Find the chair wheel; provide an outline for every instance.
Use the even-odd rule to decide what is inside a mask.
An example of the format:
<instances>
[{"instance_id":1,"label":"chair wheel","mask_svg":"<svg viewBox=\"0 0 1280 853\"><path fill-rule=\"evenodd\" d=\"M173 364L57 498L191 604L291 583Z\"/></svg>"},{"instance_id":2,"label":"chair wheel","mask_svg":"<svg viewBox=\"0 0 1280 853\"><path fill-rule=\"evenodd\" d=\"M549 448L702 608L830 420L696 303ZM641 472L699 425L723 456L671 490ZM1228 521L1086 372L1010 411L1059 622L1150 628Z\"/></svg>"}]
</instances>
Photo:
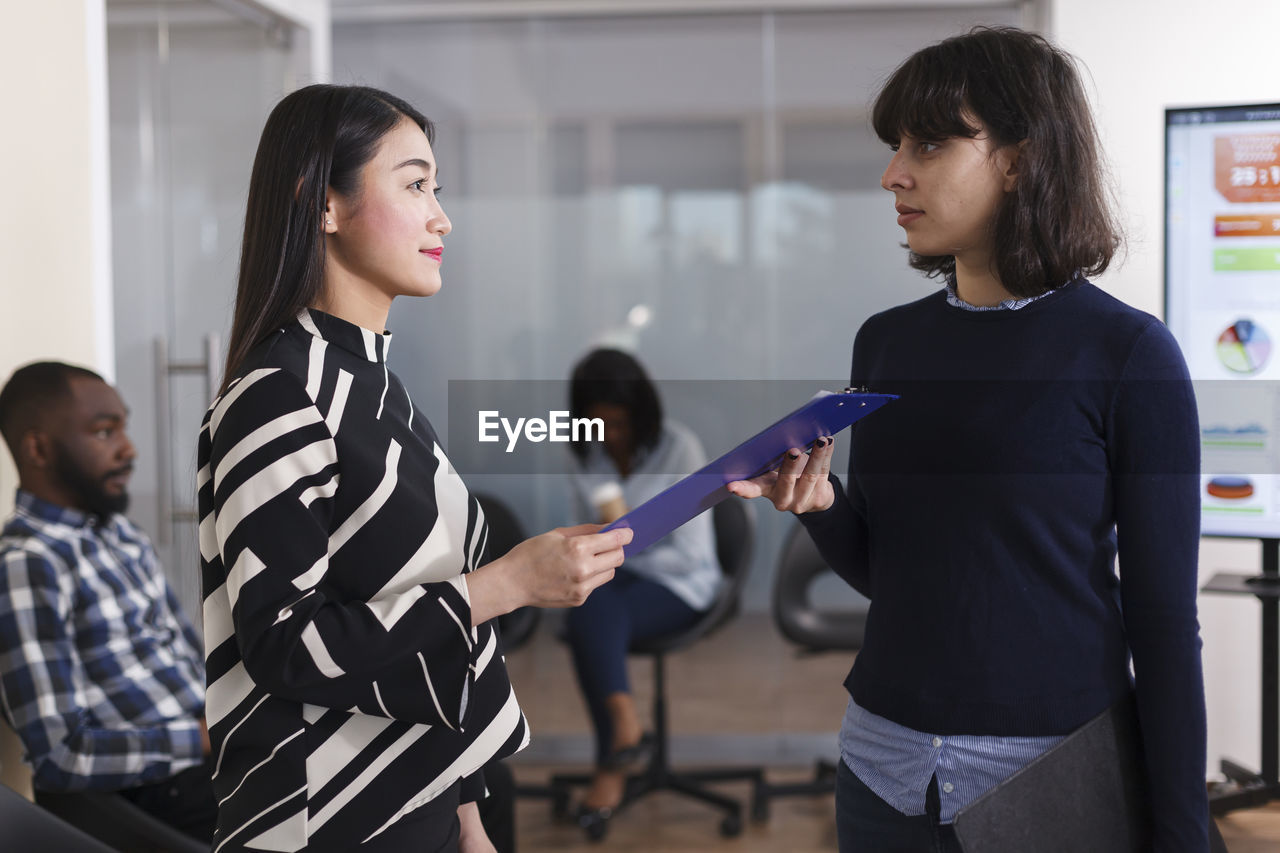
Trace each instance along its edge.
<instances>
[{"instance_id":1,"label":"chair wheel","mask_svg":"<svg viewBox=\"0 0 1280 853\"><path fill-rule=\"evenodd\" d=\"M742 822L740 816L735 814L724 817L720 825L720 832L722 836L726 838L733 838L739 836L742 832Z\"/></svg>"},{"instance_id":2,"label":"chair wheel","mask_svg":"<svg viewBox=\"0 0 1280 853\"><path fill-rule=\"evenodd\" d=\"M581 825L588 839L593 842L601 842L605 837L608 830L608 818L597 816L592 817L581 820Z\"/></svg>"}]
</instances>

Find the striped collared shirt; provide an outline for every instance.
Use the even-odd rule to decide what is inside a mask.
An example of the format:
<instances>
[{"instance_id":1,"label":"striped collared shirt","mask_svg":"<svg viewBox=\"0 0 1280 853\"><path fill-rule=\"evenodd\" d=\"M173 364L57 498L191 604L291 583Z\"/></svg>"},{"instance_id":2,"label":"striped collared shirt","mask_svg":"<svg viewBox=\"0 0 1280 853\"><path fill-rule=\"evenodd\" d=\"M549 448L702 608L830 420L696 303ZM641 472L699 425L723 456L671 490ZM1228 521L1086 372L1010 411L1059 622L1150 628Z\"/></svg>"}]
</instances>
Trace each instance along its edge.
<instances>
[{"instance_id":1,"label":"striped collared shirt","mask_svg":"<svg viewBox=\"0 0 1280 853\"><path fill-rule=\"evenodd\" d=\"M1020 737L955 735L943 736L917 731L869 712L850 699L840 734L841 757L864 784L886 802L905 815L924 815L927 788L933 776L937 776L941 809L940 822L950 823L958 811L1023 767L1061 740L1062 736Z\"/></svg>"},{"instance_id":2,"label":"striped collared shirt","mask_svg":"<svg viewBox=\"0 0 1280 853\"><path fill-rule=\"evenodd\" d=\"M204 670L199 637L182 613L147 537L120 514L102 521L76 510L56 506L19 489L14 513L0 535L0 696L5 717L22 739L37 790L117 790L163 780L203 760L199 719L204 713Z\"/></svg>"},{"instance_id":3,"label":"striped collared shirt","mask_svg":"<svg viewBox=\"0 0 1280 853\"><path fill-rule=\"evenodd\" d=\"M1035 296L1024 298L1011 298L991 306L982 306L974 305L965 301L959 296L954 275L946 280L945 286L947 303L951 306L974 312L983 312L1003 310L1018 310L1056 291L1049 290Z\"/></svg>"},{"instance_id":4,"label":"striped collared shirt","mask_svg":"<svg viewBox=\"0 0 1280 853\"><path fill-rule=\"evenodd\" d=\"M841 729L840 744L842 759L864 784L886 802L905 815L924 815L927 788L936 774L941 807L940 821L949 824L957 812L1059 742L1062 736L1032 737L976 736L942 736L914 730L867 711L850 699ZM946 281L946 298L949 305L974 312L1016 310L1051 294L1052 290L1029 298L1005 300L995 306L975 306L959 298L953 276Z\"/></svg>"}]
</instances>

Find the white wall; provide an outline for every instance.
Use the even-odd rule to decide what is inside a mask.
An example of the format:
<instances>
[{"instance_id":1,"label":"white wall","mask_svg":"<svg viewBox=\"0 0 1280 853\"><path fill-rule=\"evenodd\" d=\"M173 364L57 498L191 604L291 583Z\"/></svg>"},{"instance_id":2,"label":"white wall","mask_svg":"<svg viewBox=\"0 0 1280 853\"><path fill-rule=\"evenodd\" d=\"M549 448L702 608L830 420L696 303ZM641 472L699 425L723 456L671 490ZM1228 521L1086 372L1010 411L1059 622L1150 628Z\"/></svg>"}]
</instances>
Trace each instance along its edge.
<instances>
[{"instance_id":1,"label":"white wall","mask_svg":"<svg viewBox=\"0 0 1280 853\"><path fill-rule=\"evenodd\" d=\"M1123 217L1130 229L1128 261L1099 282L1128 303L1158 314L1162 308L1163 152L1163 111L1166 107L1280 101L1280 79L1276 75L1274 34L1280 30L1280 5L1272 0L1251 0L1228 4L1196 0L1056 0L1049 11L1049 29L1056 41L1082 61L1091 73L1101 133L1115 175ZM1219 756L1229 756L1257 770L1259 759L1259 607L1253 598L1203 595L1200 606L1209 719L1209 770L1216 773ZM1201 582L1217 571L1257 572L1261 567L1258 544L1205 539L1201 552Z\"/></svg>"},{"instance_id":2,"label":"white wall","mask_svg":"<svg viewBox=\"0 0 1280 853\"><path fill-rule=\"evenodd\" d=\"M6 163L4 204L0 206L0 382L25 361L53 358L87 365L109 376L113 374L107 164L104 0L57 0L53 2L14 4L6 8L0 32L0 79L7 80L4 133L0 134L0 162ZM10 513L17 476L8 453L0 451L0 518ZM22 766L6 751L3 782L22 788Z\"/></svg>"},{"instance_id":3,"label":"white wall","mask_svg":"<svg viewBox=\"0 0 1280 853\"><path fill-rule=\"evenodd\" d=\"M0 32L0 79L6 79L5 132L0 135L0 162L6 163L5 202L0 207L0 382L22 363L44 357L84 364L108 375L113 373L111 326L105 77L105 34L103 0L59 0L48 3L26 3L7 8ZM0 517L9 514L17 478L7 451L0 462Z\"/></svg>"}]
</instances>

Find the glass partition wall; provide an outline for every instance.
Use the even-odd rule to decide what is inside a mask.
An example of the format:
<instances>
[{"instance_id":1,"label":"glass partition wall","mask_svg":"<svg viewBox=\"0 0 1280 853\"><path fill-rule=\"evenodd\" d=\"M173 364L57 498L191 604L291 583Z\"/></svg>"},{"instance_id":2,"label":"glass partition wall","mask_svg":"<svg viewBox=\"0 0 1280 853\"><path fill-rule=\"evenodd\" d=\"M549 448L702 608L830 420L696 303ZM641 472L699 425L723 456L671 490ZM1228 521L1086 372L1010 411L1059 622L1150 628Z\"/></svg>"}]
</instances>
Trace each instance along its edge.
<instances>
[{"instance_id":1,"label":"glass partition wall","mask_svg":"<svg viewBox=\"0 0 1280 853\"><path fill-rule=\"evenodd\" d=\"M196 526L194 522L196 442L199 426L210 399L210 381L219 378L230 321L249 172L261 127L270 108L291 87L298 64L290 29L266 18L235 15L238 5L195 2L109 2L107 6L114 298L117 382L131 413L129 431L138 449L130 514L152 536L170 580L197 627L201 624Z\"/></svg>"},{"instance_id":2,"label":"glass partition wall","mask_svg":"<svg viewBox=\"0 0 1280 853\"><path fill-rule=\"evenodd\" d=\"M381 86L413 102L436 122L442 200L455 228L446 241L443 291L427 300L398 300L389 322L396 336L392 364L441 434L448 433L451 380L561 380L590 347L608 342L631 348L661 384L668 414L694 428L714 457L821 389L846 385L853 334L866 316L937 288L907 268L891 197L878 186L889 153L868 127L868 110L878 86L899 62L923 45L979 24L1017 24L1020 4L923 10L520 18L360 20L360 3L335 3L334 80ZM470 485L506 498L533 533L568 521L561 477L479 475L465 471ZM749 608L766 609L773 567L790 517L759 511L756 564L746 598Z\"/></svg>"}]
</instances>

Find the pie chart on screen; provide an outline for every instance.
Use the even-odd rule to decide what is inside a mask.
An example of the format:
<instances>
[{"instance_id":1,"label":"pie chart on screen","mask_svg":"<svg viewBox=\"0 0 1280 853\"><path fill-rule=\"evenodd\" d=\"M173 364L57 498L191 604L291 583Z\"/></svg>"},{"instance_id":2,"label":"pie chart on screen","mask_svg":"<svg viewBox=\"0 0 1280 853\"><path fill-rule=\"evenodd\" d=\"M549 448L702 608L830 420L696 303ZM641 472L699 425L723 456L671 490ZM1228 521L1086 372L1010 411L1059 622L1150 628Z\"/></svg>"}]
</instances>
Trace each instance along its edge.
<instances>
[{"instance_id":1,"label":"pie chart on screen","mask_svg":"<svg viewBox=\"0 0 1280 853\"><path fill-rule=\"evenodd\" d=\"M1238 320L1220 334L1217 344L1217 355L1222 364L1232 372L1242 374L1254 374L1265 366L1271 353L1272 345L1269 337L1263 329L1251 320L1242 318Z\"/></svg>"}]
</instances>

